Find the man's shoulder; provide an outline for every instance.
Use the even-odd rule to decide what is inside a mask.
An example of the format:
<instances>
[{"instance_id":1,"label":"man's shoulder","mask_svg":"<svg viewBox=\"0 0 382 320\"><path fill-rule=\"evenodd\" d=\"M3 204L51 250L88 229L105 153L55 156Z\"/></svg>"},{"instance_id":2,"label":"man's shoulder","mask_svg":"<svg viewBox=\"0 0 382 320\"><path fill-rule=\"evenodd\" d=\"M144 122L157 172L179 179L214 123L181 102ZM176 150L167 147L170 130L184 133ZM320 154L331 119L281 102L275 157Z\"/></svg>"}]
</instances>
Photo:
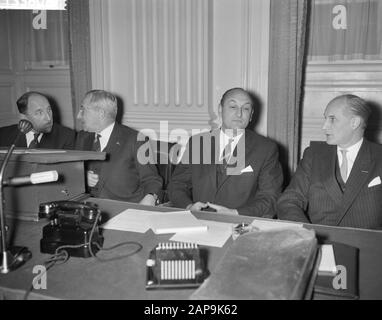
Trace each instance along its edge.
<instances>
[{"instance_id":1,"label":"man's shoulder","mask_svg":"<svg viewBox=\"0 0 382 320\"><path fill-rule=\"evenodd\" d=\"M129 126L123 124L115 123L115 127L113 127L117 130L128 133L136 135L139 133L138 130L135 129Z\"/></svg>"},{"instance_id":2,"label":"man's shoulder","mask_svg":"<svg viewBox=\"0 0 382 320\"><path fill-rule=\"evenodd\" d=\"M373 153L373 157L378 159L382 159L382 145L378 143L372 142L368 140L366 140L366 143L368 143Z\"/></svg>"},{"instance_id":3,"label":"man's shoulder","mask_svg":"<svg viewBox=\"0 0 382 320\"><path fill-rule=\"evenodd\" d=\"M16 124L12 124L14 125L3 126L5 127L0 127L0 132L10 132L18 130L17 127L18 129L18 125Z\"/></svg>"},{"instance_id":4,"label":"man's shoulder","mask_svg":"<svg viewBox=\"0 0 382 320\"><path fill-rule=\"evenodd\" d=\"M262 147L275 148L277 147L277 143L275 141L256 132L251 130L245 130L245 134L246 144L247 144L254 147L258 147L259 145Z\"/></svg>"},{"instance_id":5,"label":"man's shoulder","mask_svg":"<svg viewBox=\"0 0 382 320\"><path fill-rule=\"evenodd\" d=\"M54 123L53 128L55 129L52 129L62 134L73 135L77 132L75 130L68 127L62 125L58 123Z\"/></svg>"}]
</instances>

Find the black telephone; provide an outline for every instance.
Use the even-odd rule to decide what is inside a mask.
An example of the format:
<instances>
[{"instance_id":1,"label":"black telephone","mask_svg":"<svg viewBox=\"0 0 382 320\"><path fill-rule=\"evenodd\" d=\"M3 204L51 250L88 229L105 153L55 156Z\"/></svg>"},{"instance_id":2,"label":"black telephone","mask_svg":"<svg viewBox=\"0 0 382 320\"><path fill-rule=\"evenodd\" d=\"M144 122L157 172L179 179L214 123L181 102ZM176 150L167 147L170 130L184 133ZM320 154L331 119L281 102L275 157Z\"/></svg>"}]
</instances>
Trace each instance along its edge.
<instances>
[{"instance_id":1,"label":"black telephone","mask_svg":"<svg viewBox=\"0 0 382 320\"><path fill-rule=\"evenodd\" d=\"M54 254L57 248L61 246L72 246L74 247L65 248L71 256L80 257L92 257L91 253L89 250L90 235L93 228L91 251L95 254L103 244L103 237L100 233L98 226L101 217L101 213L96 205L73 201L61 200L63 201L57 201L42 203L39 207L39 218L48 218L52 221L43 228L43 236L40 242L40 252L45 253Z\"/></svg>"}]
</instances>

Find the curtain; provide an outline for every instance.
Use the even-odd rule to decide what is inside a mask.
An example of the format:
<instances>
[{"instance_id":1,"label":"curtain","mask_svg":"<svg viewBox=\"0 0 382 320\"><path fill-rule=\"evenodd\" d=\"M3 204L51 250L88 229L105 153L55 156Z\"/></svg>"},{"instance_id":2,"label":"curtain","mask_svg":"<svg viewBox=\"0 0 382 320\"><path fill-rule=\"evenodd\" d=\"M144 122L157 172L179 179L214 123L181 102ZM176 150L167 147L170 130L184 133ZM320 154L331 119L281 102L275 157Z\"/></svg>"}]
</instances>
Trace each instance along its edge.
<instances>
[{"instance_id":1,"label":"curtain","mask_svg":"<svg viewBox=\"0 0 382 320\"><path fill-rule=\"evenodd\" d=\"M306 58L305 41L308 17L308 4L306 0L271 0L270 24L270 50L269 73L268 102L268 119L267 123L268 131L268 136L276 141L280 147L280 160L283 166L285 177L285 183L288 183L291 173L295 171L299 157L298 151L299 146L300 113L302 101L302 94L304 67Z\"/></svg>"},{"instance_id":2,"label":"curtain","mask_svg":"<svg viewBox=\"0 0 382 320\"><path fill-rule=\"evenodd\" d=\"M312 6L312 17L310 27L311 31L311 35L309 43L309 60L329 61L361 59L370 60L377 60L382 59L382 1L378 0L340 0L336 1L318 0L314 0Z\"/></svg>"},{"instance_id":3,"label":"curtain","mask_svg":"<svg viewBox=\"0 0 382 320\"><path fill-rule=\"evenodd\" d=\"M92 86L91 81L91 66L90 43L89 7L89 0L69 0L67 5L69 18L69 54L70 68L71 88L72 102L74 118L74 123L76 123L76 117L82 100L86 92L90 90ZM78 124L76 126L78 129Z\"/></svg>"},{"instance_id":4,"label":"curtain","mask_svg":"<svg viewBox=\"0 0 382 320\"><path fill-rule=\"evenodd\" d=\"M41 10L33 13L29 10L24 10L20 12L20 18L23 18L28 22L24 24L24 34L26 35L25 56L25 61L27 69L31 69L45 67L67 67L69 63L68 40L68 16L66 11L59 11L51 10L42 12ZM44 21L40 24L46 28L33 28L33 19Z\"/></svg>"}]
</instances>

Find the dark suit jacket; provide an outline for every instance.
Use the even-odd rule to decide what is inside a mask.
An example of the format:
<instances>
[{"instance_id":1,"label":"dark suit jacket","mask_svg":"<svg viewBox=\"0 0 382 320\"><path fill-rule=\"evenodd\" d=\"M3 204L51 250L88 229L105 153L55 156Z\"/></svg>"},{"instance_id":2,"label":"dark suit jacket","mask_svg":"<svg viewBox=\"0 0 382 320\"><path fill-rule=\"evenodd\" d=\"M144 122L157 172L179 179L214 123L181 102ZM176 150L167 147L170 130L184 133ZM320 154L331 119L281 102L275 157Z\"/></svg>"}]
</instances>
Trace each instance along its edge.
<instances>
[{"instance_id":1,"label":"dark suit jacket","mask_svg":"<svg viewBox=\"0 0 382 320\"><path fill-rule=\"evenodd\" d=\"M235 173L225 177L223 181L218 184L216 179L219 154L219 129L192 137L189 142L181 164L177 165L170 182L169 189L170 201L177 207L183 208L192 203L200 201L213 203L238 210L239 214L254 216L273 216L275 203L282 187L283 176L279 160L277 144L249 130L245 130L245 135L239 141L245 151L245 158L241 166L239 165ZM191 159L196 160L193 144L198 146L195 151L200 151L200 164L195 164L195 160L186 164L188 152ZM241 172L243 168L252 167L252 172ZM209 163L205 153L210 152L211 158ZM236 150L236 156L240 158L240 153L237 145ZM212 141L211 148L206 147L208 141ZM199 150L199 139L203 140Z\"/></svg>"},{"instance_id":2,"label":"dark suit jacket","mask_svg":"<svg viewBox=\"0 0 382 320\"><path fill-rule=\"evenodd\" d=\"M51 133L44 133L39 144L38 148L53 149L74 149L75 145L75 140L76 132L73 130L56 123L54 123L52 129ZM12 125L6 127L0 128L0 147L9 147L14 141L18 133L18 125ZM24 134L21 134L15 143L16 147L22 147L26 148L27 146L26 138Z\"/></svg>"},{"instance_id":3,"label":"dark suit jacket","mask_svg":"<svg viewBox=\"0 0 382 320\"><path fill-rule=\"evenodd\" d=\"M337 226L367 228L382 228L382 184L367 187L374 178L382 177L382 146L364 140L347 181L345 190L342 192L335 176L335 168L337 161L337 147L317 142L313 143L305 150L303 158L290 184L278 201L278 217L281 219Z\"/></svg>"},{"instance_id":4,"label":"dark suit jacket","mask_svg":"<svg viewBox=\"0 0 382 320\"><path fill-rule=\"evenodd\" d=\"M104 161L89 161L88 166L93 168L94 166L98 167L99 180L95 188L92 188L92 195L102 198L133 202L139 202L146 194L151 193L159 194L162 187L162 179L158 174L155 164L141 164L137 157L138 150L144 143L147 147L149 143L145 144L145 141L138 141L137 137L138 132L126 126L115 124L106 148L102 151L107 153L107 159ZM95 134L82 131L77 134L76 150L92 150L92 146Z\"/></svg>"}]
</instances>

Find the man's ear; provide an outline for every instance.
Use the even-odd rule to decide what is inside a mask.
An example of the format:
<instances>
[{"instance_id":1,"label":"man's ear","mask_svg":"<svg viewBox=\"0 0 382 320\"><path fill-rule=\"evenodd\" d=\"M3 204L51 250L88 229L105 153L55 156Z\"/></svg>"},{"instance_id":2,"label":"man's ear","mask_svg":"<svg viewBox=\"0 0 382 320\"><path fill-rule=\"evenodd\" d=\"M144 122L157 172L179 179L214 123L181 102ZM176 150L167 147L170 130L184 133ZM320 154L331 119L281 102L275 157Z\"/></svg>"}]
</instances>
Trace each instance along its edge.
<instances>
[{"instance_id":1,"label":"man's ear","mask_svg":"<svg viewBox=\"0 0 382 320\"><path fill-rule=\"evenodd\" d=\"M354 129L356 129L360 127L362 122L361 119L362 118L358 116L354 116L353 118L352 116L351 123L351 127Z\"/></svg>"},{"instance_id":2,"label":"man's ear","mask_svg":"<svg viewBox=\"0 0 382 320\"><path fill-rule=\"evenodd\" d=\"M106 113L104 109L99 109L100 118L103 119L106 117Z\"/></svg>"},{"instance_id":3,"label":"man's ear","mask_svg":"<svg viewBox=\"0 0 382 320\"><path fill-rule=\"evenodd\" d=\"M25 114L21 113L19 113L19 120L29 120L27 116Z\"/></svg>"},{"instance_id":4,"label":"man's ear","mask_svg":"<svg viewBox=\"0 0 382 320\"><path fill-rule=\"evenodd\" d=\"M218 111L218 113L221 118L222 112L222 106L219 102Z\"/></svg>"}]
</instances>

